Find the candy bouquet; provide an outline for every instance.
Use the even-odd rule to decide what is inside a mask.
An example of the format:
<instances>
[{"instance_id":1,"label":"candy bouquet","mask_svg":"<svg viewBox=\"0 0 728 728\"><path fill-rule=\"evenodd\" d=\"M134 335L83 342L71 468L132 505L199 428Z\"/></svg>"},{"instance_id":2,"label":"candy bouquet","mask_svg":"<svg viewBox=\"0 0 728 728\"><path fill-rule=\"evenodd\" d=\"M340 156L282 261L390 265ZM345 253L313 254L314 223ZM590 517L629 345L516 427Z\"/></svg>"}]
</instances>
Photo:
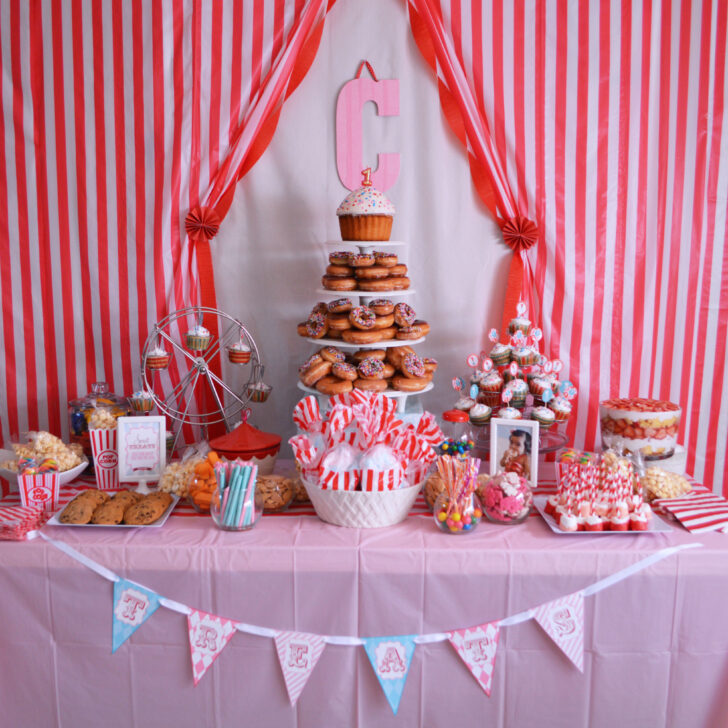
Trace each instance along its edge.
<instances>
[{"instance_id":1,"label":"candy bouquet","mask_svg":"<svg viewBox=\"0 0 728 728\"><path fill-rule=\"evenodd\" d=\"M315 397L309 396L300 401L294 409L293 418L301 433L289 439L307 491L319 516L338 525L388 525L404 518L415 499L425 470L436 458L435 446L441 443L443 435L431 413L425 412L416 427L401 421L396 415L396 402L378 393L356 390L330 397L328 413L322 415Z\"/></svg>"}]
</instances>

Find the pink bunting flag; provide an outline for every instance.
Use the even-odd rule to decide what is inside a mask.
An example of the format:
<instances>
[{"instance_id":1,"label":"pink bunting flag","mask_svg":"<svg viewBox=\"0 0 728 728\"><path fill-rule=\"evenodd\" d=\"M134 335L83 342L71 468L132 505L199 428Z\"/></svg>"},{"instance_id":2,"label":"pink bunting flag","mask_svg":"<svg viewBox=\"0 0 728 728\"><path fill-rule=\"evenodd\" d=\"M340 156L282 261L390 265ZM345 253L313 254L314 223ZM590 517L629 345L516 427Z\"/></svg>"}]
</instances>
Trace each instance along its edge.
<instances>
[{"instance_id":1,"label":"pink bunting flag","mask_svg":"<svg viewBox=\"0 0 728 728\"><path fill-rule=\"evenodd\" d=\"M540 606L535 611L534 618L557 645L579 670L583 672L584 613L583 596L582 592L576 592Z\"/></svg>"},{"instance_id":2,"label":"pink bunting flag","mask_svg":"<svg viewBox=\"0 0 728 728\"><path fill-rule=\"evenodd\" d=\"M499 627L497 621L446 633L449 641L488 696L491 694L491 686L499 636Z\"/></svg>"},{"instance_id":3,"label":"pink bunting flag","mask_svg":"<svg viewBox=\"0 0 728 728\"><path fill-rule=\"evenodd\" d=\"M283 631L279 633L275 639L276 647L291 705L295 704L320 657L325 647L325 641L322 636L308 633Z\"/></svg>"},{"instance_id":4,"label":"pink bunting flag","mask_svg":"<svg viewBox=\"0 0 728 728\"><path fill-rule=\"evenodd\" d=\"M188 616L188 627L194 683L195 687L230 640L235 631L235 622L201 611L193 609Z\"/></svg>"}]
</instances>

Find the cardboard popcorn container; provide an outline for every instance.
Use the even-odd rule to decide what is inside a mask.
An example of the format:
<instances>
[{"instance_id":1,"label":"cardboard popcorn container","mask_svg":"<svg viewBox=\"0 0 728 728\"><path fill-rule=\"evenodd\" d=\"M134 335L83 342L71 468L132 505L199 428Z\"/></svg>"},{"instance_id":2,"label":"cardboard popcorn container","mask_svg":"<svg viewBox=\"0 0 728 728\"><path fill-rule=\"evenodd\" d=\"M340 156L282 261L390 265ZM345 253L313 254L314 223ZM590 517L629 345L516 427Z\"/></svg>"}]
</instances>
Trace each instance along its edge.
<instances>
[{"instance_id":1,"label":"cardboard popcorn container","mask_svg":"<svg viewBox=\"0 0 728 728\"><path fill-rule=\"evenodd\" d=\"M22 505L26 507L34 507L45 511L52 512L56 510L59 504L60 476L58 472L26 475L18 475L18 487Z\"/></svg>"},{"instance_id":2,"label":"cardboard popcorn container","mask_svg":"<svg viewBox=\"0 0 728 728\"><path fill-rule=\"evenodd\" d=\"M119 486L117 442L117 429L89 429L89 433L98 488L102 490L117 490Z\"/></svg>"}]
</instances>

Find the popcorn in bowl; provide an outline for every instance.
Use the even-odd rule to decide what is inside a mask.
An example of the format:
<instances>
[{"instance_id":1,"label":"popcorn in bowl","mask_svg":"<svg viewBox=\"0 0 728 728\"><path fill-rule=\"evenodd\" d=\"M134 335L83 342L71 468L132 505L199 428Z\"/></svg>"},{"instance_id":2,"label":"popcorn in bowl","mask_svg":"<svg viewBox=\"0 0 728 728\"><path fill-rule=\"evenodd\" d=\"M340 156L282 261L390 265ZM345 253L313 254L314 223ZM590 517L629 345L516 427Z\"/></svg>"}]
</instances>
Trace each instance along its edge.
<instances>
[{"instance_id":1,"label":"popcorn in bowl","mask_svg":"<svg viewBox=\"0 0 728 728\"><path fill-rule=\"evenodd\" d=\"M46 431L30 432L27 444L13 444L12 448L17 456L17 460L10 460L0 463L0 467L14 472L18 471L18 459L28 459L38 462L48 459L52 459L56 461L60 473L73 469L82 463L83 452L82 447L78 444L65 445L59 438Z\"/></svg>"}]
</instances>

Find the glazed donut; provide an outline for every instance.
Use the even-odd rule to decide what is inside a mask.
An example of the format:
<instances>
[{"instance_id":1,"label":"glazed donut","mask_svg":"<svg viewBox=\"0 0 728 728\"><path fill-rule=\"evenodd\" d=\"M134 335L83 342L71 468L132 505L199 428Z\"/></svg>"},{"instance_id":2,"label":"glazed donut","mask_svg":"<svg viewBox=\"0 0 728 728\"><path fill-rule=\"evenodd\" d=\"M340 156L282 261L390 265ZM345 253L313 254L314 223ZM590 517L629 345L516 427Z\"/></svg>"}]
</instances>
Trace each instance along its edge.
<instances>
[{"instance_id":1,"label":"glazed donut","mask_svg":"<svg viewBox=\"0 0 728 728\"><path fill-rule=\"evenodd\" d=\"M337 277L349 277L353 275L354 269L349 266L345 265L328 265L325 271L328 276Z\"/></svg>"},{"instance_id":2,"label":"glazed donut","mask_svg":"<svg viewBox=\"0 0 728 728\"><path fill-rule=\"evenodd\" d=\"M307 327L307 322L301 322L297 324L297 332L299 336L307 337L308 335L306 325Z\"/></svg>"},{"instance_id":3,"label":"glazed donut","mask_svg":"<svg viewBox=\"0 0 728 728\"><path fill-rule=\"evenodd\" d=\"M428 335L430 331L430 326L428 322L423 320L416 319L411 325L418 327L421 331L421 335L424 336Z\"/></svg>"},{"instance_id":4,"label":"glazed donut","mask_svg":"<svg viewBox=\"0 0 728 728\"><path fill-rule=\"evenodd\" d=\"M306 386L311 387L323 377L328 375L330 373L332 366L331 362L321 360L320 362L312 364L308 369L300 374L299 377L302 383Z\"/></svg>"},{"instance_id":5,"label":"glazed donut","mask_svg":"<svg viewBox=\"0 0 728 728\"><path fill-rule=\"evenodd\" d=\"M392 347L387 350L385 359L397 369L399 369L401 358L407 354L414 354L416 351L409 346L405 345L398 347Z\"/></svg>"},{"instance_id":6,"label":"glazed donut","mask_svg":"<svg viewBox=\"0 0 728 728\"><path fill-rule=\"evenodd\" d=\"M398 258L396 254L383 251L374 251L375 264L380 266L391 267L397 265L398 261Z\"/></svg>"},{"instance_id":7,"label":"glazed donut","mask_svg":"<svg viewBox=\"0 0 728 728\"><path fill-rule=\"evenodd\" d=\"M393 313L394 309L394 304L390 299L378 298L369 302L369 306L377 316L384 316Z\"/></svg>"},{"instance_id":8,"label":"glazed donut","mask_svg":"<svg viewBox=\"0 0 728 728\"><path fill-rule=\"evenodd\" d=\"M348 313L352 307L352 303L351 299L347 298L340 298L328 303L328 313Z\"/></svg>"},{"instance_id":9,"label":"glazed donut","mask_svg":"<svg viewBox=\"0 0 728 728\"><path fill-rule=\"evenodd\" d=\"M314 314L307 321L306 326L307 336L315 339L324 337L328 330L328 321L327 317L321 314Z\"/></svg>"},{"instance_id":10,"label":"glazed donut","mask_svg":"<svg viewBox=\"0 0 728 728\"><path fill-rule=\"evenodd\" d=\"M379 359L384 360L387 352L383 349L362 349L357 351L353 354L352 358L357 364L363 360L370 357Z\"/></svg>"},{"instance_id":11,"label":"glazed donut","mask_svg":"<svg viewBox=\"0 0 728 728\"><path fill-rule=\"evenodd\" d=\"M306 361L302 363L298 370L299 375L303 373L307 370L314 364L323 361L322 357L317 353L309 357Z\"/></svg>"},{"instance_id":12,"label":"glazed donut","mask_svg":"<svg viewBox=\"0 0 728 728\"><path fill-rule=\"evenodd\" d=\"M407 276L407 266L404 264L398 264L388 268L389 274L390 276L394 277Z\"/></svg>"},{"instance_id":13,"label":"glazed donut","mask_svg":"<svg viewBox=\"0 0 728 728\"><path fill-rule=\"evenodd\" d=\"M425 376L426 371L422 360L417 354L407 354L402 357L400 364L400 370L405 377L418 379Z\"/></svg>"},{"instance_id":14,"label":"glazed donut","mask_svg":"<svg viewBox=\"0 0 728 728\"><path fill-rule=\"evenodd\" d=\"M382 340L381 332L378 330L373 330L365 331L352 328L347 330L342 331L342 338L345 342L358 345L374 343Z\"/></svg>"},{"instance_id":15,"label":"glazed donut","mask_svg":"<svg viewBox=\"0 0 728 728\"><path fill-rule=\"evenodd\" d=\"M438 363L436 359L432 358L423 358L423 362L426 372L430 374L434 373L438 367Z\"/></svg>"},{"instance_id":16,"label":"glazed donut","mask_svg":"<svg viewBox=\"0 0 728 728\"><path fill-rule=\"evenodd\" d=\"M327 303L323 302L317 302L312 309L309 318L317 314L321 314L326 316L328 312L328 307Z\"/></svg>"},{"instance_id":17,"label":"glazed donut","mask_svg":"<svg viewBox=\"0 0 728 728\"><path fill-rule=\"evenodd\" d=\"M358 378L353 383L354 388L367 391L382 391L386 390L388 386L388 382L383 379L366 379Z\"/></svg>"},{"instance_id":18,"label":"glazed donut","mask_svg":"<svg viewBox=\"0 0 728 728\"><path fill-rule=\"evenodd\" d=\"M345 361L345 354L339 349L332 346L328 346L321 349L318 353L321 357L321 358L334 364Z\"/></svg>"},{"instance_id":19,"label":"glazed donut","mask_svg":"<svg viewBox=\"0 0 728 728\"><path fill-rule=\"evenodd\" d=\"M381 336L381 340L390 340L395 338L397 329L394 325L390 327L381 329L378 330Z\"/></svg>"},{"instance_id":20,"label":"glazed donut","mask_svg":"<svg viewBox=\"0 0 728 728\"><path fill-rule=\"evenodd\" d=\"M350 381L354 381L358 376L356 367L351 364L344 362L338 362L333 364L331 372L336 377Z\"/></svg>"},{"instance_id":21,"label":"glazed donut","mask_svg":"<svg viewBox=\"0 0 728 728\"><path fill-rule=\"evenodd\" d=\"M342 337L342 331L340 330L333 330L330 328L327 334L327 337L331 339L341 339Z\"/></svg>"},{"instance_id":22,"label":"glazed donut","mask_svg":"<svg viewBox=\"0 0 728 728\"><path fill-rule=\"evenodd\" d=\"M329 326L329 331L333 330L340 331L351 328L351 325L348 313L344 313L340 314L332 314L328 316Z\"/></svg>"},{"instance_id":23,"label":"glazed donut","mask_svg":"<svg viewBox=\"0 0 728 728\"><path fill-rule=\"evenodd\" d=\"M342 278L327 276L322 276L322 284L325 289L330 290L344 291L355 290L357 287L357 282L355 278Z\"/></svg>"},{"instance_id":24,"label":"glazed donut","mask_svg":"<svg viewBox=\"0 0 728 728\"><path fill-rule=\"evenodd\" d=\"M368 357L360 362L357 368L358 373L360 378L365 379L384 379L384 362L378 358Z\"/></svg>"},{"instance_id":25,"label":"glazed donut","mask_svg":"<svg viewBox=\"0 0 728 728\"><path fill-rule=\"evenodd\" d=\"M388 279L393 291L394 290L407 290L410 286L410 279L405 276L400 277L395 277Z\"/></svg>"},{"instance_id":26,"label":"glazed donut","mask_svg":"<svg viewBox=\"0 0 728 728\"><path fill-rule=\"evenodd\" d=\"M351 251L337 251L329 254L329 263L333 265L348 266L349 257L351 256Z\"/></svg>"},{"instance_id":27,"label":"glazed donut","mask_svg":"<svg viewBox=\"0 0 728 728\"><path fill-rule=\"evenodd\" d=\"M351 269L355 271L354 275L359 280L379 279L389 277L389 269L382 266L375 265L373 266Z\"/></svg>"},{"instance_id":28,"label":"glazed donut","mask_svg":"<svg viewBox=\"0 0 728 728\"><path fill-rule=\"evenodd\" d=\"M386 292L395 290L390 284L390 278L379 279L358 280L358 289L362 291L370 291L377 292L381 291Z\"/></svg>"},{"instance_id":29,"label":"glazed donut","mask_svg":"<svg viewBox=\"0 0 728 728\"><path fill-rule=\"evenodd\" d=\"M384 378L387 379L391 378L396 372L396 371L393 365L385 361L384 364Z\"/></svg>"},{"instance_id":30,"label":"glazed donut","mask_svg":"<svg viewBox=\"0 0 728 728\"><path fill-rule=\"evenodd\" d=\"M325 376L316 383L315 388L320 392L324 394L331 395L351 391L353 388L352 382L348 380L338 378L334 376Z\"/></svg>"},{"instance_id":31,"label":"glazed donut","mask_svg":"<svg viewBox=\"0 0 728 728\"><path fill-rule=\"evenodd\" d=\"M420 391L426 387L430 380L427 378L414 378L397 375L392 378L391 383L394 389L399 391L412 392Z\"/></svg>"},{"instance_id":32,"label":"glazed donut","mask_svg":"<svg viewBox=\"0 0 728 728\"><path fill-rule=\"evenodd\" d=\"M350 253L348 259L348 265L355 268L373 266L375 262L374 256L372 254L364 253L358 253L356 254Z\"/></svg>"},{"instance_id":33,"label":"glazed donut","mask_svg":"<svg viewBox=\"0 0 728 728\"><path fill-rule=\"evenodd\" d=\"M393 326L394 322L394 315L390 313L389 315L377 316L375 320L374 327L376 329L383 329L388 328Z\"/></svg>"},{"instance_id":34,"label":"glazed donut","mask_svg":"<svg viewBox=\"0 0 728 728\"><path fill-rule=\"evenodd\" d=\"M421 331L419 327L411 326L404 326L399 328L396 334L396 338L402 340L413 340L421 338Z\"/></svg>"},{"instance_id":35,"label":"glazed donut","mask_svg":"<svg viewBox=\"0 0 728 728\"><path fill-rule=\"evenodd\" d=\"M402 327L406 327L411 326L416 318L416 313L412 307L405 303L397 303L394 308L394 321L397 326Z\"/></svg>"},{"instance_id":36,"label":"glazed donut","mask_svg":"<svg viewBox=\"0 0 728 728\"><path fill-rule=\"evenodd\" d=\"M355 328L366 331L374 328L376 319L374 312L368 306L357 306L350 311L348 315L350 322Z\"/></svg>"}]
</instances>

